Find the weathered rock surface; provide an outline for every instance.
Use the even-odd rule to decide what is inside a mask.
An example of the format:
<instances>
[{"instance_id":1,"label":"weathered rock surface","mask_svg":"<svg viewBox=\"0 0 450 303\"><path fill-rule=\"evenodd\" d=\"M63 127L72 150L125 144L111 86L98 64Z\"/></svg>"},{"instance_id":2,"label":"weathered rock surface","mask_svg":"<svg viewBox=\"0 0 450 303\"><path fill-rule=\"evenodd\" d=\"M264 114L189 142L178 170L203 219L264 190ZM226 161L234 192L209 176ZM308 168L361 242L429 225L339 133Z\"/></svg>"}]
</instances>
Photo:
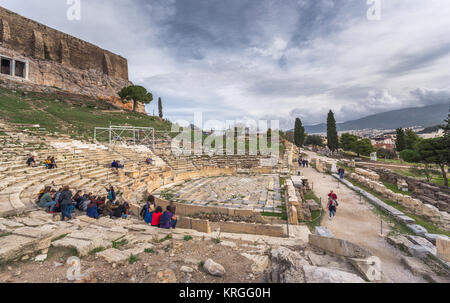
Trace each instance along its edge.
<instances>
[{"instance_id":1,"label":"weathered rock surface","mask_svg":"<svg viewBox=\"0 0 450 303\"><path fill-rule=\"evenodd\" d=\"M214 276L216 276L220 277L224 275L225 275L226 272L224 267L222 265L215 262L211 259L208 259L204 264L203 268L204 268L206 272Z\"/></svg>"},{"instance_id":2,"label":"weathered rock surface","mask_svg":"<svg viewBox=\"0 0 450 303\"><path fill-rule=\"evenodd\" d=\"M340 270L327 268L323 267L307 266L303 266L303 270L305 278L305 283L364 283L364 280L358 276L352 273L345 272Z\"/></svg>"}]
</instances>

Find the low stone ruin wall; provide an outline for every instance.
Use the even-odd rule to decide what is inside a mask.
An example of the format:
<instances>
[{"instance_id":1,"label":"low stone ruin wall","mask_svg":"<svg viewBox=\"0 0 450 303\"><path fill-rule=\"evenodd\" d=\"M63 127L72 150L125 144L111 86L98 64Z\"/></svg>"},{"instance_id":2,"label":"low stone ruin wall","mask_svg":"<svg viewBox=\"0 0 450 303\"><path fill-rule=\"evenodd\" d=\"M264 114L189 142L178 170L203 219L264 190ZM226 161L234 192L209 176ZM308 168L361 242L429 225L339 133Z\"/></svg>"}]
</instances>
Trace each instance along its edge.
<instances>
[{"instance_id":1,"label":"low stone ruin wall","mask_svg":"<svg viewBox=\"0 0 450 303\"><path fill-rule=\"evenodd\" d=\"M327 251L337 255L352 258L367 258L372 256L372 253L366 249L345 240L339 239L333 237L329 237L311 234L309 236L309 244Z\"/></svg>"},{"instance_id":2,"label":"low stone ruin wall","mask_svg":"<svg viewBox=\"0 0 450 303\"><path fill-rule=\"evenodd\" d=\"M207 220L188 218L190 217L181 217L177 225L177 227L185 229L192 229L197 231L206 233L210 233L214 230L218 229L222 232L230 233L245 234L259 235L277 237L286 237L286 234L282 225L277 225L257 224L253 223L231 222L211 222Z\"/></svg>"},{"instance_id":3,"label":"low stone ruin wall","mask_svg":"<svg viewBox=\"0 0 450 303\"><path fill-rule=\"evenodd\" d=\"M418 199L422 201L423 203L430 204L436 207L441 211L450 212L450 190L447 188L416 179L411 177L403 176L388 169L380 169L374 168L373 170L379 175L381 180L391 183L396 184L403 181L406 182L408 189L413 192L413 197Z\"/></svg>"},{"instance_id":4,"label":"low stone ruin wall","mask_svg":"<svg viewBox=\"0 0 450 303\"><path fill-rule=\"evenodd\" d=\"M351 173L348 177L380 194L384 197L401 205L407 210L412 213L423 217L447 231L450 230L450 214L446 211L441 211L433 205L424 203L420 200L407 195L396 193L389 189L382 183L366 177L364 176L373 175L369 171L365 171L362 175L355 173ZM358 171L362 171L360 168Z\"/></svg>"}]
</instances>

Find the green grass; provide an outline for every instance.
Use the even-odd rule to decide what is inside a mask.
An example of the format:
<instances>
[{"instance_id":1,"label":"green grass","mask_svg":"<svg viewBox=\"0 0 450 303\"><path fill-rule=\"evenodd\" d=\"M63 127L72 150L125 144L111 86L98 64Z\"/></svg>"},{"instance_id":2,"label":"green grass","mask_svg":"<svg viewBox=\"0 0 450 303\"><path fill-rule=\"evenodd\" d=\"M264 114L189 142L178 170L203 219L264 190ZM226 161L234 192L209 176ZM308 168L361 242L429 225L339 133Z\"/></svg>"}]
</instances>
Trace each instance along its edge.
<instances>
[{"instance_id":1,"label":"green grass","mask_svg":"<svg viewBox=\"0 0 450 303\"><path fill-rule=\"evenodd\" d=\"M184 237L184 241L189 241L193 240L193 237L188 235L185 235Z\"/></svg>"},{"instance_id":2,"label":"green grass","mask_svg":"<svg viewBox=\"0 0 450 303\"><path fill-rule=\"evenodd\" d=\"M398 193L411 196L413 192L409 190L405 192L406 191L399 190L396 185L388 182L382 181L382 182L386 187L387 188L396 193Z\"/></svg>"},{"instance_id":3,"label":"green grass","mask_svg":"<svg viewBox=\"0 0 450 303\"><path fill-rule=\"evenodd\" d=\"M136 256L132 254L131 254L128 260L129 265L130 264L133 264L139 261L139 260L138 256Z\"/></svg>"},{"instance_id":4,"label":"green grass","mask_svg":"<svg viewBox=\"0 0 450 303\"><path fill-rule=\"evenodd\" d=\"M270 217L275 217L280 218L284 215L282 213L272 212L261 212L262 217L263 216Z\"/></svg>"},{"instance_id":5,"label":"green grass","mask_svg":"<svg viewBox=\"0 0 450 303\"><path fill-rule=\"evenodd\" d=\"M52 240L52 242L54 242L61 239L65 238L68 234L68 233L64 234L63 234Z\"/></svg>"},{"instance_id":6,"label":"green grass","mask_svg":"<svg viewBox=\"0 0 450 303\"><path fill-rule=\"evenodd\" d=\"M155 251L151 248L147 248L145 249L144 250L145 253L155 254Z\"/></svg>"},{"instance_id":7,"label":"green grass","mask_svg":"<svg viewBox=\"0 0 450 303\"><path fill-rule=\"evenodd\" d=\"M94 249L89 252L89 255L95 255L95 254L103 251L107 249L104 247L98 247Z\"/></svg>"},{"instance_id":8,"label":"green grass","mask_svg":"<svg viewBox=\"0 0 450 303\"><path fill-rule=\"evenodd\" d=\"M164 242L173 238L172 237L171 235L168 235L163 238L157 241L160 243Z\"/></svg>"},{"instance_id":9,"label":"green grass","mask_svg":"<svg viewBox=\"0 0 450 303\"><path fill-rule=\"evenodd\" d=\"M38 124L43 128L50 132L64 133L75 136L87 138L93 138L93 131L95 127L108 127L110 122L114 125L130 125L142 127L151 127L161 131L167 131L171 129L171 123L166 121L162 121L154 117L150 117L144 114L129 112L103 112L106 110L114 110L114 107L109 103L89 97L58 93L30 93L24 98L19 90L15 93L11 90L0 87L0 116L8 122L22 124ZM99 140L107 140L106 133L102 136L100 133Z\"/></svg>"},{"instance_id":10,"label":"green grass","mask_svg":"<svg viewBox=\"0 0 450 303\"><path fill-rule=\"evenodd\" d=\"M169 201L173 199L174 198L174 194L170 192L172 190L168 189L163 191L162 191L160 195L164 200L168 200Z\"/></svg>"},{"instance_id":11,"label":"green grass","mask_svg":"<svg viewBox=\"0 0 450 303\"><path fill-rule=\"evenodd\" d=\"M314 231L316 226L320 226L321 218L324 212L321 207L320 203L320 199L315 195L313 191L308 191L304 196L305 201L306 200L313 200L318 204L321 209L315 211L311 211L311 218L313 218L309 221L304 222L312 232Z\"/></svg>"},{"instance_id":12,"label":"green grass","mask_svg":"<svg viewBox=\"0 0 450 303\"><path fill-rule=\"evenodd\" d=\"M399 174L404 176L411 177L425 181L429 181L427 179L423 170L415 169L413 169L415 168L407 170L403 169L391 169L395 172ZM440 171L434 170L430 170L430 172L431 178L429 182L433 183L437 185L444 186L444 179Z\"/></svg>"},{"instance_id":13,"label":"green grass","mask_svg":"<svg viewBox=\"0 0 450 303\"><path fill-rule=\"evenodd\" d=\"M415 220L415 224L420 225L427 229L428 232L434 234L443 234L450 237L450 232L442 230L438 227L432 223L428 221L422 217L411 213L399 204L391 200L385 198L381 195L367 187L351 179L346 179L354 185L368 192L384 202L402 212L406 215L410 217ZM406 233L411 234L411 232L406 232L406 230L409 231L409 229L403 223L395 221L397 227L402 230L402 233ZM382 209L375 205L379 212L386 213Z\"/></svg>"},{"instance_id":14,"label":"green grass","mask_svg":"<svg viewBox=\"0 0 450 303\"><path fill-rule=\"evenodd\" d=\"M216 244L220 244L221 243L221 239L218 237L214 239L214 243Z\"/></svg>"},{"instance_id":15,"label":"green grass","mask_svg":"<svg viewBox=\"0 0 450 303\"><path fill-rule=\"evenodd\" d=\"M112 248L118 249L118 248L127 244L128 244L128 241L125 239L123 239L119 241L112 241Z\"/></svg>"},{"instance_id":16,"label":"green grass","mask_svg":"<svg viewBox=\"0 0 450 303\"><path fill-rule=\"evenodd\" d=\"M13 232L7 232L5 233L0 233L0 238L5 237L13 234L11 233Z\"/></svg>"}]
</instances>

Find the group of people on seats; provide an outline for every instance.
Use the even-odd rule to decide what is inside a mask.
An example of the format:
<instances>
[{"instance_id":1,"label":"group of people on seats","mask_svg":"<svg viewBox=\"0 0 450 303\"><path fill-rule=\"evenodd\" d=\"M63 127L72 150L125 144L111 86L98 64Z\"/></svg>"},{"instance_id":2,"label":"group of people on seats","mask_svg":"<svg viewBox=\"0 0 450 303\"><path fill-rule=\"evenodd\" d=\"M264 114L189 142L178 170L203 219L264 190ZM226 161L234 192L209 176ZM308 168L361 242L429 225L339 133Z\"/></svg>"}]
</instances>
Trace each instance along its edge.
<instances>
[{"instance_id":1,"label":"group of people on seats","mask_svg":"<svg viewBox=\"0 0 450 303\"><path fill-rule=\"evenodd\" d=\"M119 160L113 160L113 162L111 164L111 168L122 169L124 168L124 164L123 166Z\"/></svg>"},{"instance_id":2,"label":"group of people on seats","mask_svg":"<svg viewBox=\"0 0 450 303\"><path fill-rule=\"evenodd\" d=\"M48 156L46 160L44 162L45 167L49 169L57 168L57 166L55 158L52 156ZM32 155L27 159L26 163L29 167L33 167L37 166L37 164L33 155Z\"/></svg>"},{"instance_id":3,"label":"group of people on seats","mask_svg":"<svg viewBox=\"0 0 450 303\"><path fill-rule=\"evenodd\" d=\"M146 223L152 226L167 229L171 229L169 228L175 229L178 221L178 217L176 215L176 208L175 204L171 201L169 205L167 206L165 211L163 211L162 207L156 205L154 196L150 195L148 198L146 203L142 209L140 213L141 218L143 218Z\"/></svg>"},{"instance_id":4,"label":"group of people on seats","mask_svg":"<svg viewBox=\"0 0 450 303\"><path fill-rule=\"evenodd\" d=\"M128 203L121 204L117 201L114 187L105 188L108 196L95 196L91 193L85 194L80 189L73 197L69 187L70 186L65 186L57 191L48 186L40 191L35 201L37 203L38 207L46 209L48 212L53 213L61 212L61 220L64 222L65 218L72 219L72 212L76 209L82 212L85 212L88 217L97 219L102 216L110 216L110 218L127 218L131 213L130 207Z\"/></svg>"},{"instance_id":5,"label":"group of people on seats","mask_svg":"<svg viewBox=\"0 0 450 303\"><path fill-rule=\"evenodd\" d=\"M73 196L68 185L56 191L47 185L38 195L35 201L40 208L46 209L51 213L61 212L61 220L65 222L65 218L72 219L72 212L76 209L82 212L85 212L88 217L97 219L102 216L110 216L110 218L126 218L132 214L128 203L119 204L116 198L116 193L113 186L105 189L107 193L108 197L95 196L91 193L85 194L80 190ZM153 195L150 195L140 213L141 218L149 225L165 229L176 228L178 218L176 215L176 207L172 200L164 212L161 206L157 206Z\"/></svg>"}]
</instances>

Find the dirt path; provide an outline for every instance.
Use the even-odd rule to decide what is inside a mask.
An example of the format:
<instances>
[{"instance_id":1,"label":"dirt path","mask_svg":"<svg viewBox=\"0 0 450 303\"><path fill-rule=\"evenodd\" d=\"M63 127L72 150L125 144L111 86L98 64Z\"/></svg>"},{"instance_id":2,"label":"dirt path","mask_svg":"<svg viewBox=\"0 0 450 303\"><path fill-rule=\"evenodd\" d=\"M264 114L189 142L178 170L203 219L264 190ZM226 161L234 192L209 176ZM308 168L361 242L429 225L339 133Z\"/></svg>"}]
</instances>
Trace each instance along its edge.
<instances>
[{"instance_id":1,"label":"dirt path","mask_svg":"<svg viewBox=\"0 0 450 303\"><path fill-rule=\"evenodd\" d=\"M332 188L337 195L339 203L336 216L331 222L328 215L324 217L321 225L327 228L338 238L344 239L359 245L369 250L376 256L380 258L382 263L382 273L394 282L412 283L427 282L420 277L416 277L407 269L402 265L400 260L402 253L398 250L387 243L384 238L380 236L380 218L372 211L373 207L364 198L360 203L360 198L358 194L341 183L338 188L338 183L336 179L329 175L323 174L318 172L312 168L302 169L302 174L309 178L310 182L313 182L314 191L317 196L322 198L322 205L326 210L327 199L327 195ZM390 227L383 223L383 234L386 235L390 232ZM311 158L318 157L313 153L307 152Z\"/></svg>"}]
</instances>

